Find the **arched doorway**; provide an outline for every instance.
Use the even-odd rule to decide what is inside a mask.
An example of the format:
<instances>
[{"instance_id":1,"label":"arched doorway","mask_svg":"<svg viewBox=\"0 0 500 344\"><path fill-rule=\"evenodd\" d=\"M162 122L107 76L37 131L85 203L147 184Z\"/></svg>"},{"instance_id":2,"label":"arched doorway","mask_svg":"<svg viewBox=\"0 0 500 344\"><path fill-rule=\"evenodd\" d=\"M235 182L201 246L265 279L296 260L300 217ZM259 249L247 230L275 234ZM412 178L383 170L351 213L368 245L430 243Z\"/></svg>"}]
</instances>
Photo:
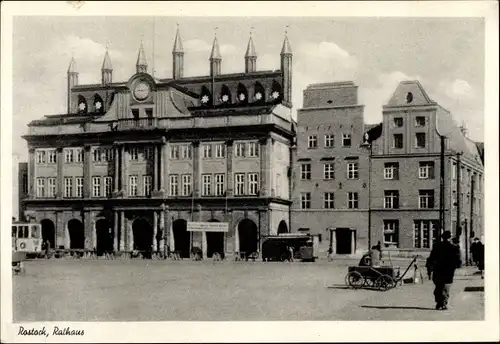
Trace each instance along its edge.
<instances>
[{"instance_id":1,"label":"arched doorway","mask_svg":"<svg viewBox=\"0 0 500 344\"><path fill-rule=\"evenodd\" d=\"M132 227L134 244L134 249L140 251L145 256L149 257L150 254L153 248L154 232L152 225L144 218L139 218L133 221Z\"/></svg>"},{"instance_id":2,"label":"arched doorway","mask_svg":"<svg viewBox=\"0 0 500 344\"><path fill-rule=\"evenodd\" d=\"M288 227L285 221L284 220L280 221L280 222L278 226L278 229L277 233L280 234L284 233L288 233Z\"/></svg>"},{"instance_id":3,"label":"arched doorway","mask_svg":"<svg viewBox=\"0 0 500 344\"><path fill-rule=\"evenodd\" d=\"M214 253L219 253L223 258L224 254L224 232L206 232L207 248L207 257L210 258L212 257ZM212 219L207 222L219 222L219 221L215 219Z\"/></svg>"},{"instance_id":4,"label":"arched doorway","mask_svg":"<svg viewBox=\"0 0 500 344\"><path fill-rule=\"evenodd\" d=\"M41 221L41 225L42 237L43 242L49 242L50 248L55 248L55 227L54 223L50 220L49 219L45 219Z\"/></svg>"},{"instance_id":5,"label":"arched doorway","mask_svg":"<svg viewBox=\"0 0 500 344\"><path fill-rule=\"evenodd\" d=\"M182 258L190 258L190 234L187 230L187 221L182 219L178 219L173 222L173 232L175 247L175 251L179 253Z\"/></svg>"},{"instance_id":6,"label":"arched doorway","mask_svg":"<svg viewBox=\"0 0 500 344\"><path fill-rule=\"evenodd\" d=\"M84 226L82 222L76 219L73 219L68 222L68 229L70 241L70 249L84 249L85 247L85 239Z\"/></svg>"},{"instance_id":7,"label":"arched doorway","mask_svg":"<svg viewBox=\"0 0 500 344\"><path fill-rule=\"evenodd\" d=\"M239 250L241 254L247 255L258 251L258 229L256 224L252 220L248 219L242 219L238 225L239 246Z\"/></svg>"},{"instance_id":8,"label":"arched doorway","mask_svg":"<svg viewBox=\"0 0 500 344\"><path fill-rule=\"evenodd\" d=\"M97 254L100 256L104 254L105 252L109 252L113 251L113 241L114 237L111 224L107 219L99 219L96 223L95 227L96 233L96 237L97 241L96 246Z\"/></svg>"}]
</instances>

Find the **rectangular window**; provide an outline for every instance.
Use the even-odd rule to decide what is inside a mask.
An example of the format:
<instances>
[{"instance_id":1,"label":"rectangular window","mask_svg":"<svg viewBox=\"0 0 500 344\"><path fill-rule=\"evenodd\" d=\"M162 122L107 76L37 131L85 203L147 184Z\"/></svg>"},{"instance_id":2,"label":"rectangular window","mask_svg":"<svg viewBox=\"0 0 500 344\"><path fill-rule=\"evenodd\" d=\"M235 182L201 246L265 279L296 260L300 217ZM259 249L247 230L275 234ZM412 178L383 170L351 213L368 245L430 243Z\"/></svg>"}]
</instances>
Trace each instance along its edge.
<instances>
[{"instance_id":1,"label":"rectangular window","mask_svg":"<svg viewBox=\"0 0 500 344\"><path fill-rule=\"evenodd\" d=\"M103 196L106 197L110 197L112 194L113 181L113 177L109 176L105 176L104 178L103 176L103 182L104 190L103 188L104 193Z\"/></svg>"},{"instance_id":2,"label":"rectangular window","mask_svg":"<svg viewBox=\"0 0 500 344\"><path fill-rule=\"evenodd\" d=\"M313 149L317 148L317 136L315 135L310 135L308 138L308 149Z\"/></svg>"},{"instance_id":3,"label":"rectangular window","mask_svg":"<svg viewBox=\"0 0 500 344\"><path fill-rule=\"evenodd\" d=\"M258 187L259 187L258 178L259 174L257 173L249 173L248 176L248 190L250 195L257 195L259 190Z\"/></svg>"},{"instance_id":4,"label":"rectangular window","mask_svg":"<svg viewBox=\"0 0 500 344\"><path fill-rule=\"evenodd\" d=\"M206 174L202 175L202 196L210 196L211 194L211 177L213 177L209 174Z\"/></svg>"},{"instance_id":5,"label":"rectangular window","mask_svg":"<svg viewBox=\"0 0 500 344\"><path fill-rule=\"evenodd\" d=\"M131 110L132 112L133 118L134 120L138 120L139 118L139 109L133 109Z\"/></svg>"},{"instance_id":6,"label":"rectangular window","mask_svg":"<svg viewBox=\"0 0 500 344\"><path fill-rule=\"evenodd\" d=\"M398 180L399 178L399 163L395 163L391 162L393 163L385 163L384 166L384 179L389 180Z\"/></svg>"},{"instance_id":7,"label":"rectangular window","mask_svg":"<svg viewBox=\"0 0 500 344\"><path fill-rule=\"evenodd\" d=\"M424 209L430 209L434 208L434 190L419 190L419 208Z\"/></svg>"},{"instance_id":8,"label":"rectangular window","mask_svg":"<svg viewBox=\"0 0 500 344\"><path fill-rule=\"evenodd\" d=\"M101 148L101 160L105 162L109 162L113 161L113 149L108 147L103 147L105 148Z\"/></svg>"},{"instance_id":9,"label":"rectangular window","mask_svg":"<svg viewBox=\"0 0 500 344\"><path fill-rule=\"evenodd\" d=\"M399 191L395 190L388 190L384 191L384 208L387 209L398 209L399 207Z\"/></svg>"},{"instance_id":10,"label":"rectangular window","mask_svg":"<svg viewBox=\"0 0 500 344\"><path fill-rule=\"evenodd\" d=\"M235 176L235 187L236 185L235 191L235 195L244 195L245 193L245 174L243 173L236 173Z\"/></svg>"},{"instance_id":11,"label":"rectangular window","mask_svg":"<svg viewBox=\"0 0 500 344\"><path fill-rule=\"evenodd\" d=\"M348 208L351 209L358 209L359 206L358 201L358 193L356 192L349 192L348 195Z\"/></svg>"},{"instance_id":12,"label":"rectangular window","mask_svg":"<svg viewBox=\"0 0 500 344\"><path fill-rule=\"evenodd\" d=\"M402 149L403 147L403 134L394 134L393 136L393 140L394 148L398 149Z\"/></svg>"},{"instance_id":13,"label":"rectangular window","mask_svg":"<svg viewBox=\"0 0 500 344\"><path fill-rule=\"evenodd\" d=\"M387 247L398 247L399 245L399 221L397 220L384 220L384 231L383 229L384 237L384 246Z\"/></svg>"},{"instance_id":14,"label":"rectangular window","mask_svg":"<svg viewBox=\"0 0 500 344\"><path fill-rule=\"evenodd\" d=\"M139 157L139 149L136 147L132 147L134 148L130 148L129 152L130 156L130 160L133 161L138 161Z\"/></svg>"},{"instance_id":15,"label":"rectangular window","mask_svg":"<svg viewBox=\"0 0 500 344\"><path fill-rule=\"evenodd\" d=\"M154 148L152 147L144 147L144 160L149 161L153 160L154 156Z\"/></svg>"},{"instance_id":16,"label":"rectangular window","mask_svg":"<svg viewBox=\"0 0 500 344\"><path fill-rule=\"evenodd\" d=\"M210 144L204 144L203 147L203 158L211 158L212 156L212 145Z\"/></svg>"},{"instance_id":17,"label":"rectangular window","mask_svg":"<svg viewBox=\"0 0 500 344\"><path fill-rule=\"evenodd\" d=\"M133 176L129 176L129 196L137 196L138 194L138 177L134 175Z\"/></svg>"},{"instance_id":18,"label":"rectangular window","mask_svg":"<svg viewBox=\"0 0 500 344\"><path fill-rule=\"evenodd\" d=\"M358 179L358 164L357 162L355 163L348 163L347 166L347 178L350 179Z\"/></svg>"},{"instance_id":19,"label":"rectangular window","mask_svg":"<svg viewBox=\"0 0 500 344\"><path fill-rule=\"evenodd\" d=\"M191 175L187 174L188 175L182 175L182 195L185 196L190 196L192 191L191 190L191 186L192 184L191 179Z\"/></svg>"},{"instance_id":20,"label":"rectangular window","mask_svg":"<svg viewBox=\"0 0 500 344\"><path fill-rule=\"evenodd\" d=\"M76 163L82 163L84 159L84 152L82 148L76 148L74 149L75 153L75 159Z\"/></svg>"},{"instance_id":21,"label":"rectangular window","mask_svg":"<svg viewBox=\"0 0 500 344\"><path fill-rule=\"evenodd\" d=\"M216 144L215 149L215 157L218 158L224 158L225 156L225 145L223 144Z\"/></svg>"},{"instance_id":22,"label":"rectangular window","mask_svg":"<svg viewBox=\"0 0 500 344\"><path fill-rule=\"evenodd\" d=\"M64 177L64 186L65 190L64 193L64 197L69 198L73 196L73 178L71 177Z\"/></svg>"},{"instance_id":23,"label":"rectangular window","mask_svg":"<svg viewBox=\"0 0 500 344\"><path fill-rule=\"evenodd\" d=\"M36 158L37 164L45 164L46 162L46 152L43 150L37 150L36 153Z\"/></svg>"},{"instance_id":24,"label":"rectangular window","mask_svg":"<svg viewBox=\"0 0 500 344\"><path fill-rule=\"evenodd\" d=\"M74 150L71 148L65 148L64 151L64 155L65 163L73 163L74 161Z\"/></svg>"},{"instance_id":25,"label":"rectangular window","mask_svg":"<svg viewBox=\"0 0 500 344\"><path fill-rule=\"evenodd\" d=\"M325 164L324 165L324 179L328 180L335 179L335 164L333 163L327 163Z\"/></svg>"},{"instance_id":26,"label":"rectangular window","mask_svg":"<svg viewBox=\"0 0 500 344\"><path fill-rule=\"evenodd\" d=\"M342 137L342 146L345 147L350 147L351 145L351 134L345 133Z\"/></svg>"},{"instance_id":27,"label":"rectangular window","mask_svg":"<svg viewBox=\"0 0 500 344\"><path fill-rule=\"evenodd\" d=\"M97 147L92 149L93 161L94 162L101 162L102 158L101 152L101 148L100 148Z\"/></svg>"},{"instance_id":28,"label":"rectangular window","mask_svg":"<svg viewBox=\"0 0 500 344\"><path fill-rule=\"evenodd\" d=\"M51 149L47 150L48 163L51 164L55 164L57 161L57 153L55 149Z\"/></svg>"},{"instance_id":29,"label":"rectangular window","mask_svg":"<svg viewBox=\"0 0 500 344\"><path fill-rule=\"evenodd\" d=\"M416 133L415 140L415 147L418 148L425 148L426 146L426 134L424 133Z\"/></svg>"},{"instance_id":30,"label":"rectangular window","mask_svg":"<svg viewBox=\"0 0 500 344\"><path fill-rule=\"evenodd\" d=\"M249 144L248 142L248 156L251 157L258 157L259 153L258 143L254 142L250 142Z\"/></svg>"},{"instance_id":31,"label":"rectangular window","mask_svg":"<svg viewBox=\"0 0 500 344\"><path fill-rule=\"evenodd\" d=\"M434 162L419 162L419 179L434 179Z\"/></svg>"},{"instance_id":32,"label":"rectangular window","mask_svg":"<svg viewBox=\"0 0 500 344\"><path fill-rule=\"evenodd\" d=\"M170 175L170 196L178 196L178 175Z\"/></svg>"},{"instance_id":33,"label":"rectangular window","mask_svg":"<svg viewBox=\"0 0 500 344\"><path fill-rule=\"evenodd\" d=\"M394 127L398 128L403 127L403 118L401 117L394 117Z\"/></svg>"},{"instance_id":34,"label":"rectangular window","mask_svg":"<svg viewBox=\"0 0 500 344\"><path fill-rule=\"evenodd\" d=\"M244 157L245 155L245 144L243 143L236 143L235 146L235 156L238 157Z\"/></svg>"},{"instance_id":35,"label":"rectangular window","mask_svg":"<svg viewBox=\"0 0 500 344\"><path fill-rule=\"evenodd\" d=\"M56 178L52 177L51 178L47 178L48 189L48 193L47 196L50 197L55 197L56 195Z\"/></svg>"},{"instance_id":36,"label":"rectangular window","mask_svg":"<svg viewBox=\"0 0 500 344\"><path fill-rule=\"evenodd\" d=\"M333 209L334 207L334 193L332 192L328 192L324 193L324 208L327 209Z\"/></svg>"},{"instance_id":37,"label":"rectangular window","mask_svg":"<svg viewBox=\"0 0 500 344\"><path fill-rule=\"evenodd\" d=\"M457 167L456 163L453 163L452 166L452 179L455 180L456 180L457 174Z\"/></svg>"},{"instance_id":38,"label":"rectangular window","mask_svg":"<svg viewBox=\"0 0 500 344\"><path fill-rule=\"evenodd\" d=\"M92 177L92 196L95 197L101 197L101 178L97 176L98 177Z\"/></svg>"},{"instance_id":39,"label":"rectangular window","mask_svg":"<svg viewBox=\"0 0 500 344\"><path fill-rule=\"evenodd\" d=\"M83 177L77 177L75 178L76 190L76 197L81 198L83 197L83 189L84 181Z\"/></svg>"},{"instance_id":40,"label":"rectangular window","mask_svg":"<svg viewBox=\"0 0 500 344\"><path fill-rule=\"evenodd\" d=\"M170 159L174 160L178 160L180 157L179 151L180 149L179 145L171 145L170 150Z\"/></svg>"},{"instance_id":41,"label":"rectangular window","mask_svg":"<svg viewBox=\"0 0 500 344\"><path fill-rule=\"evenodd\" d=\"M413 225L414 233L414 248L432 248L432 244L437 240L438 236L438 220L414 220L414 227Z\"/></svg>"},{"instance_id":42,"label":"rectangular window","mask_svg":"<svg viewBox=\"0 0 500 344\"><path fill-rule=\"evenodd\" d=\"M311 164L301 164L301 179L304 180L310 180L311 178Z\"/></svg>"},{"instance_id":43,"label":"rectangular window","mask_svg":"<svg viewBox=\"0 0 500 344\"><path fill-rule=\"evenodd\" d=\"M153 179L151 175L144 175L143 178L143 194L145 197L149 197L151 196L152 188L152 183Z\"/></svg>"},{"instance_id":44,"label":"rectangular window","mask_svg":"<svg viewBox=\"0 0 500 344\"><path fill-rule=\"evenodd\" d=\"M310 209L311 207L311 193L307 192L303 192L302 194L301 192L301 209Z\"/></svg>"},{"instance_id":45,"label":"rectangular window","mask_svg":"<svg viewBox=\"0 0 500 344\"><path fill-rule=\"evenodd\" d=\"M415 119L415 126L418 127L425 127L426 122L426 118L423 116L417 116Z\"/></svg>"},{"instance_id":46,"label":"rectangular window","mask_svg":"<svg viewBox=\"0 0 500 344\"><path fill-rule=\"evenodd\" d=\"M333 148L334 146L334 135L332 134L326 134L325 137L325 148Z\"/></svg>"},{"instance_id":47,"label":"rectangular window","mask_svg":"<svg viewBox=\"0 0 500 344\"><path fill-rule=\"evenodd\" d=\"M216 196L224 196L225 192L225 175L223 174L216 174L215 176L216 192Z\"/></svg>"},{"instance_id":48,"label":"rectangular window","mask_svg":"<svg viewBox=\"0 0 500 344\"><path fill-rule=\"evenodd\" d=\"M185 160L190 160L192 157L192 148L191 144L187 144L182 146L182 158Z\"/></svg>"},{"instance_id":49,"label":"rectangular window","mask_svg":"<svg viewBox=\"0 0 500 344\"><path fill-rule=\"evenodd\" d=\"M22 177L22 186L23 194L27 194L28 192L28 176L27 174L23 174Z\"/></svg>"}]
</instances>

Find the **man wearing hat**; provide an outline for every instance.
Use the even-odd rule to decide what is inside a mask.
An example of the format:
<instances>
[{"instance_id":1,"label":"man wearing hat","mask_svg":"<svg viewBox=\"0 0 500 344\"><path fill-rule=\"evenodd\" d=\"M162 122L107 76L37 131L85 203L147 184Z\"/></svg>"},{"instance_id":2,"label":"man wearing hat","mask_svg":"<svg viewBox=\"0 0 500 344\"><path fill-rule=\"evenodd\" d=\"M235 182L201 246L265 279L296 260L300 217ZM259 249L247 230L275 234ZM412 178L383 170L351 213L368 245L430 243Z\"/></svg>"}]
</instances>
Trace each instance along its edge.
<instances>
[{"instance_id":1,"label":"man wearing hat","mask_svg":"<svg viewBox=\"0 0 500 344\"><path fill-rule=\"evenodd\" d=\"M451 231L444 231L442 235L442 241L435 244L427 261L426 266L432 273L432 280L435 285L434 294L437 310L445 310L448 308L448 304L450 288L453 282L454 274L455 270L461 267L461 259L459 247L451 243Z\"/></svg>"}]
</instances>

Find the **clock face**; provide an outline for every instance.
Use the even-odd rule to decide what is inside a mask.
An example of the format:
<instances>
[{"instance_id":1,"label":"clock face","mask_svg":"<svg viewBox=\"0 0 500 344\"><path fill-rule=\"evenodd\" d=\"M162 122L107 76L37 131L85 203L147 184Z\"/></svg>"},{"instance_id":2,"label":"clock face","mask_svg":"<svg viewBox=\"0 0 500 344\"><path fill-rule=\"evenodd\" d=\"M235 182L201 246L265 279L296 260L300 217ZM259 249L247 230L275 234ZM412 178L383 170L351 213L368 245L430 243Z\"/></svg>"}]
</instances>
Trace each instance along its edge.
<instances>
[{"instance_id":1,"label":"clock face","mask_svg":"<svg viewBox=\"0 0 500 344\"><path fill-rule=\"evenodd\" d=\"M134 96L139 100L143 100L147 98L149 94L150 90L149 85L143 82L142 82L138 84L137 85L134 90Z\"/></svg>"}]
</instances>

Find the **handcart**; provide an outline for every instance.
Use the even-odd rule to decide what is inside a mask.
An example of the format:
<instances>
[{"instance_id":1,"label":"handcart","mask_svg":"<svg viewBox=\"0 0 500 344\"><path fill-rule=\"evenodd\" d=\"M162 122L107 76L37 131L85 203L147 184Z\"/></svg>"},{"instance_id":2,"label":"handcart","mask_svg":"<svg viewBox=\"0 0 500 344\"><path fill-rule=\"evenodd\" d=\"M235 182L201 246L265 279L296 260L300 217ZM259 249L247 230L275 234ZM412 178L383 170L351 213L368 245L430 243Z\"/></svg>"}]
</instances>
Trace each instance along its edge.
<instances>
[{"instance_id":1,"label":"handcart","mask_svg":"<svg viewBox=\"0 0 500 344\"><path fill-rule=\"evenodd\" d=\"M363 287L368 287L384 291L395 287L402 282L403 278L409 270L416 262L418 256L415 256L402 275L400 272L400 268L391 266L348 266L348 272L345 278L345 284L355 289L359 289Z\"/></svg>"}]
</instances>

